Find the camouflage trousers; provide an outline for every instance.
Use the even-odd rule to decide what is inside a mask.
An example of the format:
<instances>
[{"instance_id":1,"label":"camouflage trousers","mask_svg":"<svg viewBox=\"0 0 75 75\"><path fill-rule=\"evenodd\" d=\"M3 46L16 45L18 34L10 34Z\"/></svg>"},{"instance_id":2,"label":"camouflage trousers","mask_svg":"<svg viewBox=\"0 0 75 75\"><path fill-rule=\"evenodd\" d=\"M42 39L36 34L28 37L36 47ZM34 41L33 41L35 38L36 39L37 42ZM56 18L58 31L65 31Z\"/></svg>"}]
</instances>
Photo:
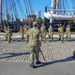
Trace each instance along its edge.
<instances>
[{"instance_id":1,"label":"camouflage trousers","mask_svg":"<svg viewBox=\"0 0 75 75\"><path fill-rule=\"evenodd\" d=\"M71 38L71 33L67 33L66 36L67 40L70 40Z\"/></svg>"},{"instance_id":2,"label":"camouflage trousers","mask_svg":"<svg viewBox=\"0 0 75 75\"><path fill-rule=\"evenodd\" d=\"M9 39L8 38L8 34L6 33L3 35L5 36L5 40Z\"/></svg>"},{"instance_id":3,"label":"camouflage trousers","mask_svg":"<svg viewBox=\"0 0 75 75\"><path fill-rule=\"evenodd\" d=\"M36 58L36 61L39 61L39 49L41 49L37 46L31 46L30 49L30 59L29 59L31 64L32 62L34 64Z\"/></svg>"},{"instance_id":4,"label":"camouflage trousers","mask_svg":"<svg viewBox=\"0 0 75 75\"><path fill-rule=\"evenodd\" d=\"M22 40L24 39L24 34L21 34Z\"/></svg>"},{"instance_id":5,"label":"camouflage trousers","mask_svg":"<svg viewBox=\"0 0 75 75\"><path fill-rule=\"evenodd\" d=\"M26 41L27 44L29 41L29 36L27 35L25 35Z\"/></svg>"},{"instance_id":6,"label":"camouflage trousers","mask_svg":"<svg viewBox=\"0 0 75 75\"><path fill-rule=\"evenodd\" d=\"M42 33L41 35L42 41L44 41L45 43L46 39L46 33Z\"/></svg>"},{"instance_id":7,"label":"camouflage trousers","mask_svg":"<svg viewBox=\"0 0 75 75\"><path fill-rule=\"evenodd\" d=\"M3 35L5 36L5 40L11 41L11 37L12 35L7 34Z\"/></svg>"},{"instance_id":8,"label":"camouflage trousers","mask_svg":"<svg viewBox=\"0 0 75 75\"><path fill-rule=\"evenodd\" d=\"M8 35L8 41L11 41L11 37L12 36Z\"/></svg>"},{"instance_id":9,"label":"camouflage trousers","mask_svg":"<svg viewBox=\"0 0 75 75\"><path fill-rule=\"evenodd\" d=\"M59 36L59 40L63 41L64 39L64 33L60 33Z\"/></svg>"},{"instance_id":10,"label":"camouflage trousers","mask_svg":"<svg viewBox=\"0 0 75 75\"><path fill-rule=\"evenodd\" d=\"M49 33L49 39L53 40L53 33Z\"/></svg>"}]
</instances>

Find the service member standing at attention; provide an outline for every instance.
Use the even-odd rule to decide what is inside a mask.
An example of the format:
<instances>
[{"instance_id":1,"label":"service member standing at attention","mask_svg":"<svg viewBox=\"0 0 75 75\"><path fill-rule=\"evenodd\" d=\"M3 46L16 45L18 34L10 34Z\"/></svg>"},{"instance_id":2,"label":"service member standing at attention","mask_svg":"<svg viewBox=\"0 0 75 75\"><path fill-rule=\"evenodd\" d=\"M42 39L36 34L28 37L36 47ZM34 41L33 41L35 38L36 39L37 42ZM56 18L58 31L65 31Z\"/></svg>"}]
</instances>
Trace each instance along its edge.
<instances>
[{"instance_id":1,"label":"service member standing at attention","mask_svg":"<svg viewBox=\"0 0 75 75\"><path fill-rule=\"evenodd\" d=\"M41 35L42 39L44 42L44 44L46 40L45 36L46 38L46 28L44 24L42 24L41 29Z\"/></svg>"},{"instance_id":2,"label":"service member standing at attention","mask_svg":"<svg viewBox=\"0 0 75 75\"><path fill-rule=\"evenodd\" d=\"M20 33L23 41L24 38L24 30L22 26L20 26L20 29L18 33Z\"/></svg>"},{"instance_id":3,"label":"service member standing at attention","mask_svg":"<svg viewBox=\"0 0 75 75\"><path fill-rule=\"evenodd\" d=\"M7 34L8 40L9 42L7 43L10 43L12 39L11 37L12 35L12 30L11 32L9 25L7 29Z\"/></svg>"},{"instance_id":4,"label":"service member standing at attention","mask_svg":"<svg viewBox=\"0 0 75 75\"><path fill-rule=\"evenodd\" d=\"M8 35L7 32L7 28L8 27L4 26L4 31L5 35L4 33L5 39L6 42L8 38L7 35Z\"/></svg>"},{"instance_id":5,"label":"service member standing at attention","mask_svg":"<svg viewBox=\"0 0 75 75\"><path fill-rule=\"evenodd\" d=\"M66 32L66 37L70 42L71 37L71 33L70 32L71 28L70 25L67 25Z\"/></svg>"},{"instance_id":6,"label":"service member standing at attention","mask_svg":"<svg viewBox=\"0 0 75 75\"><path fill-rule=\"evenodd\" d=\"M63 43L64 35L64 28L62 24L61 23L59 29L58 27L59 37L59 41L60 39Z\"/></svg>"},{"instance_id":7,"label":"service member standing at attention","mask_svg":"<svg viewBox=\"0 0 75 75\"><path fill-rule=\"evenodd\" d=\"M31 61L30 67L34 67L33 68L35 67L34 63L35 61L35 57L36 59L36 64L40 64L41 62L39 60L39 53L40 49L39 42L39 31L37 27L37 23L35 22L33 22L33 28L31 28L28 32L29 38L30 50L31 48L30 53L30 63Z\"/></svg>"},{"instance_id":8,"label":"service member standing at attention","mask_svg":"<svg viewBox=\"0 0 75 75\"><path fill-rule=\"evenodd\" d=\"M48 30L49 39L53 40L53 29L51 24Z\"/></svg>"}]
</instances>

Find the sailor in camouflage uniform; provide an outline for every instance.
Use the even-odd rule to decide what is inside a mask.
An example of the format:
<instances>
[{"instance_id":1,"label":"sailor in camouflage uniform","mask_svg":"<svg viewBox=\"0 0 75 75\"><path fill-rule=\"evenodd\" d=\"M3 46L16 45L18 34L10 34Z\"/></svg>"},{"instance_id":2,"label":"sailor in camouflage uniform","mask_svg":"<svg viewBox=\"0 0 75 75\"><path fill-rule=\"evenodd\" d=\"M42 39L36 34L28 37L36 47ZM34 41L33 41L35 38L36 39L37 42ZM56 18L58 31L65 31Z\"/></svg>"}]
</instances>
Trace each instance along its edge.
<instances>
[{"instance_id":1,"label":"sailor in camouflage uniform","mask_svg":"<svg viewBox=\"0 0 75 75\"><path fill-rule=\"evenodd\" d=\"M43 40L45 44L46 38L46 28L44 24L42 24L41 28L41 32L42 42Z\"/></svg>"},{"instance_id":2,"label":"sailor in camouflage uniform","mask_svg":"<svg viewBox=\"0 0 75 75\"><path fill-rule=\"evenodd\" d=\"M66 37L70 42L71 37L71 33L70 32L71 28L70 25L67 25L66 32Z\"/></svg>"},{"instance_id":3,"label":"sailor in camouflage uniform","mask_svg":"<svg viewBox=\"0 0 75 75\"><path fill-rule=\"evenodd\" d=\"M7 32L8 43L10 43L12 39L11 36L12 38L12 31L11 31L9 26L8 25Z\"/></svg>"},{"instance_id":4,"label":"sailor in camouflage uniform","mask_svg":"<svg viewBox=\"0 0 75 75\"><path fill-rule=\"evenodd\" d=\"M64 35L64 26L60 24L60 27L58 28L59 36L59 41L60 39L63 43Z\"/></svg>"},{"instance_id":5,"label":"sailor in camouflage uniform","mask_svg":"<svg viewBox=\"0 0 75 75\"><path fill-rule=\"evenodd\" d=\"M28 33L26 34L29 35L29 39L30 49L30 63L31 61L30 67L33 67L34 69L34 63L36 57L36 64L40 64L41 62L39 60L39 54L40 48L39 35L39 31L37 27L37 23L35 22L33 22L33 28L29 29Z\"/></svg>"},{"instance_id":6,"label":"sailor in camouflage uniform","mask_svg":"<svg viewBox=\"0 0 75 75\"><path fill-rule=\"evenodd\" d=\"M53 40L53 29L51 24L48 30L49 39Z\"/></svg>"},{"instance_id":7,"label":"sailor in camouflage uniform","mask_svg":"<svg viewBox=\"0 0 75 75\"><path fill-rule=\"evenodd\" d=\"M20 28L20 29L18 33L20 33L23 41L24 38L24 29L21 25Z\"/></svg>"},{"instance_id":8,"label":"sailor in camouflage uniform","mask_svg":"<svg viewBox=\"0 0 75 75\"><path fill-rule=\"evenodd\" d=\"M24 26L24 34L26 38L26 42L28 43L28 39L29 37L27 35L28 28L26 24Z\"/></svg>"},{"instance_id":9,"label":"sailor in camouflage uniform","mask_svg":"<svg viewBox=\"0 0 75 75\"><path fill-rule=\"evenodd\" d=\"M7 28L8 27L4 26L4 31L5 35L4 33L5 39L6 42L8 38L7 37L8 33L7 35Z\"/></svg>"}]
</instances>

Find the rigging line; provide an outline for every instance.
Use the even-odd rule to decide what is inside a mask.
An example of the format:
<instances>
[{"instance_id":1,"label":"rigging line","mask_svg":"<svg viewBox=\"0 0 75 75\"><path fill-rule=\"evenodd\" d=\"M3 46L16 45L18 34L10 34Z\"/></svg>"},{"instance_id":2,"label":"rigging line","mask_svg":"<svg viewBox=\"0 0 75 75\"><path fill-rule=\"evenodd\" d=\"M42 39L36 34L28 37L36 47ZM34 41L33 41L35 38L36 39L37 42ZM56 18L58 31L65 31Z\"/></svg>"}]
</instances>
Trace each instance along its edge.
<instances>
[{"instance_id":1,"label":"rigging line","mask_svg":"<svg viewBox=\"0 0 75 75\"><path fill-rule=\"evenodd\" d=\"M15 15L14 6L10 9L12 9L12 14L14 18L16 18ZM13 0L11 0L13 6L14 3Z\"/></svg>"},{"instance_id":2,"label":"rigging line","mask_svg":"<svg viewBox=\"0 0 75 75\"><path fill-rule=\"evenodd\" d=\"M50 14L54 19L55 20L57 19L54 17L53 16L49 10L48 10Z\"/></svg>"},{"instance_id":3,"label":"rigging line","mask_svg":"<svg viewBox=\"0 0 75 75\"><path fill-rule=\"evenodd\" d=\"M5 1L2 1L2 7L4 7L4 9L2 10L2 14L4 10L5 12ZM5 21L5 14L4 16L2 15L3 20L3 24L4 26L6 22Z\"/></svg>"},{"instance_id":4,"label":"rigging line","mask_svg":"<svg viewBox=\"0 0 75 75\"><path fill-rule=\"evenodd\" d=\"M6 13L8 13L7 8L8 10L7 5L7 0L5 0L6 5L5 3L6 7Z\"/></svg>"},{"instance_id":5,"label":"rigging line","mask_svg":"<svg viewBox=\"0 0 75 75\"><path fill-rule=\"evenodd\" d=\"M6 0L5 1L6 5L5 3L6 7L6 17L7 21L6 24L9 25L8 20L8 14L9 16L7 9L9 8L7 7L8 1Z\"/></svg>"},{"instance_id":6,"label":"rigging line","mask_svg":"<svg viewBox=\"0 0 75 75\"><path fill-rule=\"evenodd\" d=\"M61 0L60 0L59 7L60 10L61 8ZM62 11L59 11L59 15L61 12Z\"/></svg>"},{"instance_id":7,"label":"rigging line","mask_svg":"<svg viewBox=\"0 0 75 75\"><path fill-rule=\"evenodd\" d=\"M50 1L50 3L45 6L47 6L52 3Z\"/></svg>"},{"instance_id":8,"label":"rigging line","mask_svg":"<svg viewBox=\"0 0 75 75\"><path fill-rule=\"evenodd\" d=\"M19 0L17 0L9 9L8 8L6 12L4 12L4 14L3 14L1 15L5 15L5 13L9 11L11 8L19 2Z\"/></svg>"},{"instance_id":9,"label":"rigging line","mask_svg":"<svg viewBox=\"0 0 75 75\"><path fill-rule=\"evenodd\" d=\"M17 17L15 18L19 18L19 16L16 5L18 4L14 5L15 13L15 14ZM15 2L14 1L14 3L15 3Z\"/></svg>"},{"instance_id":10,"label":"rigging line","mask_svg":"<svg viewBox=\"0 0 75 75\"><path fill-rule=\"evenodd\" d=\"M13 18L12 7L10 11L11 13L11 20ZM12 5L12 4L11 0L9 0L10 4L10 8Z\"/></svg>"},{"instance_id":11,"label":"rigging line","mask_svg":"<svg viewBox=\"0 0 75 75\"><path fill-rule=\"evenodd\" d=\"M28 17L30 14L30 8L28 0L26 0L27 8L28 10L27 11L29 12Z\"/></svg>"},{"instance_id":12,"label":"rigging line","mask_svg":"<svg viewBox=\"0 0 75 75\"><path fill-rule=\"evenodd\" d=\"M26 0L24 0L24 4L26 9L27 18L28 17L28 13L26 5Z\"/></svg>"},{"instance_id":13,"label":"rigging line","mask_svg":"<svg viewBox=\"0 0 75 75\"><path fill-rule=\"evenodd\" d=\"M10 4L9 4L11 8L11 1L9 0ZM11 16L12 14L12 8L10 10L11 12Z\"/></svg>"},{"instance_id":14,"label":"rigging line","mask_svg":"<svg viewBox=\"0 0 75 75\"><path fill-rule=\"evenodd\" d=\"M60 9L63 9L62 0L60 2ZM62 10L61 13L63 14Z\"/></svg>"},{"instance_id":15,"label":"rigging line","mask_svg":"<svg viewBox=\"0 0 75 75\"><path fill-rule=\"evenodd\" d=\"M51 5L51 1L49 4L45 5L39 1L36 0L38 3L45 7L49 5L50 3Z\"/></svg>"},{"instance_id":16,"label":"rigging line","mask_svg":"<svg viewBox=\"0 0 75 75\"><path fill-rule=\"evenodd\" d=\"M6 0L2 1L2 6L4 9L2 11L2 16L5 20L5 16L3 16L3 12L7 12L5 10L5 1Z\"/></svg>"},{"instance_id":17,"label":"rigging line","mask_svg":"<svg viewBox=\"0 0 75 75\"><path fill-rule=\"evenodd\" d=\"M19 11L20 12L19 15L21 15L21 18L25 17L24 16L24 9L23 11L22 6L20 2L18 3Z\"/></svg>"},{"instance_id":18,"label":"rigging line","mask_svg":"<svg viewBox=\"0 0 75 75\"><path fill-rule=\"evenodd\" d=\"M18 4L14 5L15 13L15 14L17 17L18 18L19 18L18 9L17 11L17 6L16 5ZM15 3L15 2L14 1L14 3Z\"/></svg>"},{"instance_id":19,"label":"rigging line","mask_svg":"<svg viewBox=\"0 0 75 75\"><path fill-rule=\"evenodd\" d=\"M11 7L10 11L11 13L11 20L15 20L14 19L13 16L13 12ZM10 4L10 8L12 5L12 0L9 0ZM15 22L14 21L12 23L15 27Z\"/></svg>"},{"instance_id":20,"label":"rigging line","mask_svg":"<svg viewBox=\"0 0 75 75\"><path fill-rule=\"evenodd\" d=\"M28 0L29 11L29 15L32 15L32 7L30 1Z\"/></svg>"},{"instance_id":21,"label":"rigging line","mask_svg":"<svg viewBox=\"0 0 75 75\"><path fill-rule=\"evenodd\" d=\"M26 18L28 18L26 16L26 12L25 3L24 2L26 1L23 0L24 5L24 9L23 10L24 14L23 17ZM22 7L21 6L21 8L22 8ZM21 10L21 12L22 12L22 11Z\"/></svg>"},{"instance_id":22,"label":"rigging line","mask_svg":"<svg viewBox=\"0 0 75 75\"><path fill-rule=\"evenodd\" d=\"M39 1L36 0L38 3L45 7L45 5Z\"/></svg>"},{"instance_id":23,"label":"rigging line","mask_svg":"<svg viewBox=\"0 0 75 75\"><path fill-rule=\"evenodd\" d=\"M72 2L72 8L74 8L74 0Z\"/></svg>"},{"instance_id":24,"label":"rigging line","mask_svg":"<svg viewBox=\"0 0 75 75\"><path fill-rule=\"evenodd\" d=\"M14 16L16 19L15 9L13 5L13 9ZM12 0L12 2L14 5L14 1Z\"/></svg>"},{"instance_id":25,"label":"rigging line","mask_svg":"<svg viewBox=\"0 0 75 75\"><path fill-rule=\"evenodd\" d=\"M19 18L19 16L17 12L16 5L13 6L13 11L15 19ZM14 3L16 2L13 0L12 0L14 5Z\"/></svg>"},{"instance_id":26,"label":"rigging line","mask_svg":"<svg viewBox=\"0 0 75 75\"><path fill-rule=\"evenodd\" d=\"M22 17L24 17L25 16L23 7L22 6L21 2L19 2L21 11Z\"/></svg>"},{"instance_id":27,"label":"rigging line","mask_svg":"<svg viewBox=\"0 0 75 75\"><path fill-rule=\"evenodd\" d=\"M68 7L69 8L68 2L66 0ZM70 13L72 12L70 11L69 11ZM72 17L73 19L73 14Z\"/></svg>"},{"instance_id":28,"label":"rigging line","mask_svg":"<svg viewBox=\"0 0 75 75\"><path fill-rule=\"evenodd\" d=\"M63 1L59 0L60 2L58 4L58 8L61 9L63 9L62 2ZM59 10L58 13L59 14L61 14L62 13L63 15L63 11L61 10Z\"/></svg>"},{"instance_id":29,"label":"rigging line","mask_svg":"<svg viewBox=\"0 0 75 75\"><path fill-rule=\"evenodd\" d=\"M66 1L68 8L70 7L69 6L67 0ZM71 11L69 9L70 15L71 13Z\"/></svg>"},{"instance_id":30,"label":"rigging line","mask_svg":"<svg viewBox=\"0 0 75 75\"><path fill-rule=\"evenodd\" d=\"M74 0L72 2L72 8L75 9L74 3L75 3L74 1L75 1L75 0ZM75 11L72 12L75 13Z\"/></svg>"},{"instance_id":31,"label":"rigging line","mask_svg":"<svg viewBox=\"0 0 75 75\"><path fill-rule=\"evenodd\" d=\"M65 7L64 0L63 0L63 5L64 13L65 15Z\"/></svg>"},{"instance_id":32,"label":"rigging line","mask_svg":"<svg viewBox=\"0 0 75 75\"><path fill-rule=\"evenodd\" d=\"M31 10L31 14L32 16L33 12L32 6L30 2L30 0L28 0L30 9L31 9L30 12Z\"/></svg>"}]
</instances>

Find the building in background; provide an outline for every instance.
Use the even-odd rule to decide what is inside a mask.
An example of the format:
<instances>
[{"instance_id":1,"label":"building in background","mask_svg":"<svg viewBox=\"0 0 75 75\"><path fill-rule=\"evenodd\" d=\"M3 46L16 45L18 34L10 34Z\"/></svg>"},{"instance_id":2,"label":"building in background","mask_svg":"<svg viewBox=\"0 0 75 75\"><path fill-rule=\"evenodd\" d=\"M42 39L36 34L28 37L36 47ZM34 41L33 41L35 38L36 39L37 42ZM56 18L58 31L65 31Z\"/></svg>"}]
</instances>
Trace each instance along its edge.
<instances>
[{"instance_id":1,"label":"building in background","mask_svg":"<svg viewBox=\"0 0 75 75\"><path fill-rule=\"evenodd\" d=\"M28 18L29 21L36 21L36 15L29 15Z\"/></svg>"},{"instance_id":2,"label":"building in background","mask_svg":"<svg viewBox=\"0 0 75 75\"><path fill-rule=\"evenodd\" d=\"M41 17L41 11L38 11L38 18Z\"/></svg>"}]
</instances>

